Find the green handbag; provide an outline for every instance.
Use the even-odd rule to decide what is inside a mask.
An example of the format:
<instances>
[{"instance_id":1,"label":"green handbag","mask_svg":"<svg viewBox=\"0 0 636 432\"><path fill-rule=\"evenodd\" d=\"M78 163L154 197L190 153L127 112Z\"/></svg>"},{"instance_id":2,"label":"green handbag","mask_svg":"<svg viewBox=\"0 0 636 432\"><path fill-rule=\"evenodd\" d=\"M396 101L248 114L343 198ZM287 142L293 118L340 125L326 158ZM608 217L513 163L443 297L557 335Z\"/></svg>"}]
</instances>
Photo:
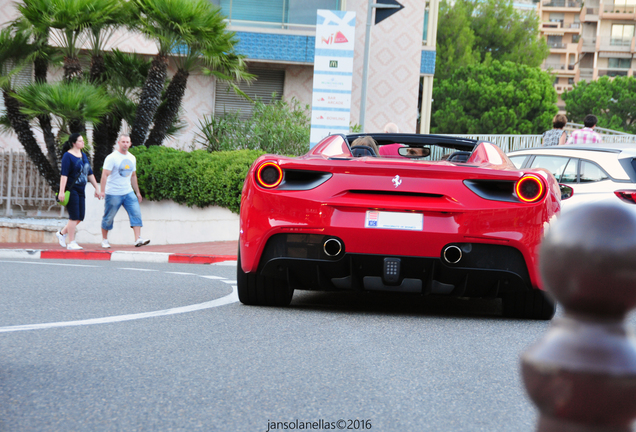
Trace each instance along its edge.
<instances>
[{"instance_id":1,"label":"green handbag","mask_svg":"<svg viewBox=\"0 0 636 432\"><path fill-rule=\"evenodd\" d=\"M64 194L64 199L62 200L59 199L58 194L58 193L55 194L56 196L57 201L60 205L65 206L68 204L70 196L70 191L65 191Z\"/></svg>"}]
</instances>

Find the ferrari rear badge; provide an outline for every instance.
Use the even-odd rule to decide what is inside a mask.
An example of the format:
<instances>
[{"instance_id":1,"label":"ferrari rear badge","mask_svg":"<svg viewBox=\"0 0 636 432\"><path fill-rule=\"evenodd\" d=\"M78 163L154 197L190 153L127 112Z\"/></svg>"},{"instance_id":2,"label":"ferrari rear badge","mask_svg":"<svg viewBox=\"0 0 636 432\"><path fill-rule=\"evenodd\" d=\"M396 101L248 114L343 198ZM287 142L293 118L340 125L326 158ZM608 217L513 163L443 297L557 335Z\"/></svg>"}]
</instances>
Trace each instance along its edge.
<instances>
[{"instance_id":1,"label":"ferrari rear badge","mask_svg":"<svg viewBox=\"0 0 636 432\"><path fill-rule=\"evenodd\" d=\"M399 175L396 175L392 180L392 181L396 188L401 185L402 181Z\"/></svg>"}]
</instances>

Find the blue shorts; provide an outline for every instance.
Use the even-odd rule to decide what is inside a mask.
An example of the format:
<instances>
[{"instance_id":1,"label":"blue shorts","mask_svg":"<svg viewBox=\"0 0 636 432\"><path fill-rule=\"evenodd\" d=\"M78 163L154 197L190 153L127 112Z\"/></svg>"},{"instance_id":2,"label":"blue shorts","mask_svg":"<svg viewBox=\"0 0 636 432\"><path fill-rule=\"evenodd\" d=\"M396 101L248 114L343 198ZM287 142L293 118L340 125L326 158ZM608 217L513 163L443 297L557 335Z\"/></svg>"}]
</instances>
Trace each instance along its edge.
<instances>
[{"instance_id":1,"label":"blue shorts","mask_svg":"<svg viewBox=\"0 0 636 432\"><path fill-rule=\"evenodd\" d=\"M128 214L131 227L143 227L142 223L139 202L134 192L131 192L126 195L106 195L105 200L104 215L102 221L101 228L108 231L113 229L113 222L116 214L121 206L123 205Z\"/></svg>"},{"instance_id":2,"label":"blue shorts","mask_svg":"<svg viewBox=\"0 0 636 432\"><path fill-rule=\"evenodd\" d=\"M69 199L68 203L66 207L69 215L69 220L79 221L83 221L85 216L85 196L84 187L78 188L74 187L70 189Z\"/></svg>"}]
</instances>

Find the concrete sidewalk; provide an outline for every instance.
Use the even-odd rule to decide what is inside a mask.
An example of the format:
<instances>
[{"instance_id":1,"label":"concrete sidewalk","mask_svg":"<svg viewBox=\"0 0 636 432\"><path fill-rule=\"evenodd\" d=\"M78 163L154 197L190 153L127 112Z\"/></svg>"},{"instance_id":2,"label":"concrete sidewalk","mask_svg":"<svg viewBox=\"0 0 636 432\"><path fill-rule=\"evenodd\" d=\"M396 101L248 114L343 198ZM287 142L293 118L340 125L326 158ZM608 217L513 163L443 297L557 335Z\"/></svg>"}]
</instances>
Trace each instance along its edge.
<instances>
[{"instance_id":1,"label":"concrete sidewalk","mask_svg":"<svg viewBox=\"0 0 636 432\"><path fill-rule=\"evenodd\" d=\"M237 260L238 241L220 241L215 242L162 245L149 245L141 247L136 247L132 244L126 245L111 245L111 249L103 249L100 244L80 244L85 248L80 251L69 251L56 244L48 243L0 243L0 258L59 259L104 260L119 261L156 262L207 264L224 261L233 261Z\"/></svg>"}]
</instances>

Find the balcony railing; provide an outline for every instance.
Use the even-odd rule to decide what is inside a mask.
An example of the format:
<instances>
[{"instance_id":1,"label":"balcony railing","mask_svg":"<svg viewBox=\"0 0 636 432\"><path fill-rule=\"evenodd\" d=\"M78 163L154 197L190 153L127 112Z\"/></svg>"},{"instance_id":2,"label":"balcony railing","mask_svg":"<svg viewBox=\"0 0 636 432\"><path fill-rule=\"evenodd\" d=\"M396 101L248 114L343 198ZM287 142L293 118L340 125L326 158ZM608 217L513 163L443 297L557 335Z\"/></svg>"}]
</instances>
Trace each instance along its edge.
<instances>
[{"instance_id":1,"label":"balcony railing","mask_svg":"<svg viewBox=\"0 0 636 432\"><path fill-rule=\"evenodd\" d=\"M570 91L573 89L573 85L564 85L558 84L560 85L555 85L555 89L558 94L561 94L565 92L566 91Z\"/></svg>"},{"instance_id":2,"label":"balcony railing","mask_svg":"<svg viewBox=\"0 0 636 432\"><path fill-rule=\"evenodd\" d=\"M566 48L566 44L562 42L547 42L547 44L549 48L558 49L562 49Z\"/></svg>"},{"instance_id":3,"label":"balcony railing","mask_svg":"<svg viewBox=\"0 0 636 432\"><path fill-rule=\"evenodd\" d=\"M631 45L631 38L627 39L623 38L610 38L609 41L609 45L614 46L625 46L630 47Z\"/></svg>"},{"instance_id":4,"label":"balcony railing","mask_svg":"<svg viewBox=\"0 0 636 432\"><path fill-rule=\"evenodd\" d=\"M582 1L553 0L546 0L542 3L544 7L559 7L576 8L580 9L582 5Z\"/></svg>"},{"instance_id":5,"label":"balcony railing","mask_svg":"<svg viewBox=\"0 0 636 432\"><path fill-rule=\"evenodd\" d=\"M634 14L636 10L636 6L629 5L629 6L624 5L604 4L603 5L603 12L606 13L630 14Z\"/></svg>"},{"instance_id":6,"label":"balcony railing","mask_svg":"<svg viewBox=\"0 0 636 432\"><path fill-rule=\"evenodd\" d=\"M598 71L598 75L599 77L604 76L612 77L623 76L628 76L628 74L629 70L622 69L599 69Z\"/></svg>"}]
</instances>

